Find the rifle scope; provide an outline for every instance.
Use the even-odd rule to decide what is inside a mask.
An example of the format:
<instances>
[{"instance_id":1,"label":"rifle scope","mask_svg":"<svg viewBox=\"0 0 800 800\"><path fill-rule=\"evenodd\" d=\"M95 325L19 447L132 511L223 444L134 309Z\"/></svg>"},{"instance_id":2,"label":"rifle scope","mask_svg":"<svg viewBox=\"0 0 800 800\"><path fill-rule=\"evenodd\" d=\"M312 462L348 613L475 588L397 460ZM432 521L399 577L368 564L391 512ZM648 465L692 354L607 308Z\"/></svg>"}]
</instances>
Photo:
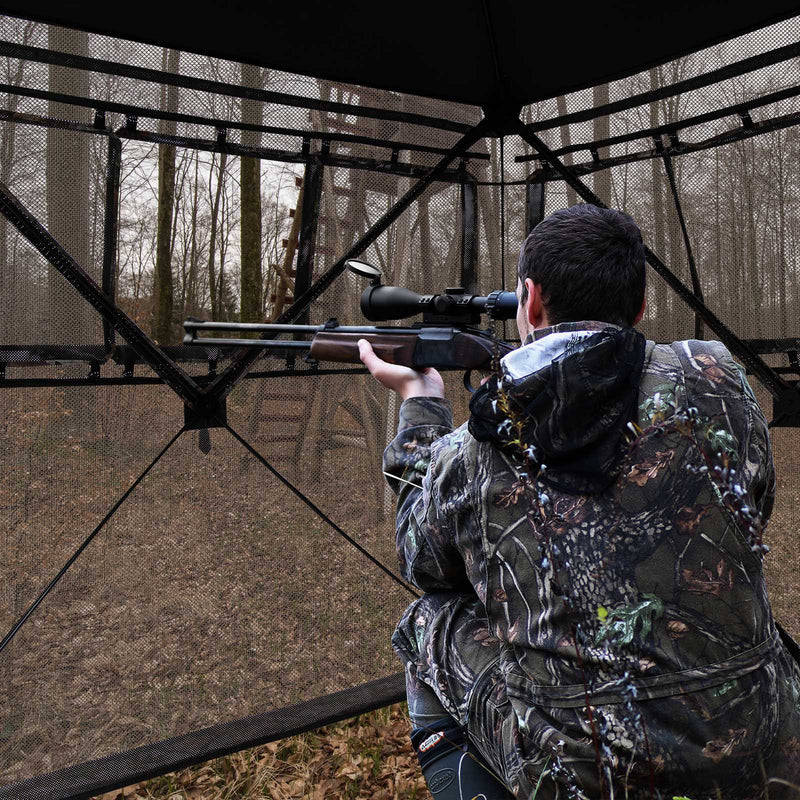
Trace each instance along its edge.
<instances>
[{"instance_id":1,"label":"rifle scope","mask_svg":"<svg viewBox=\"0 0 800 800\"><path fill-rule=\"evenodd\" d=\"M424 322L479 324L482 313L493 319L500 320L515 318L517 309L517 299L514 292L497 290L486 296L467 294L463 288L448 288L441 294L419 294L403 287L380 285L381 272L375 266L349 259L347 266L352 272L372 280L372 284L361 295L360 306L363 316L370 321L385 321L403 319L422 313Z\"/></svg>"}]
</instances>

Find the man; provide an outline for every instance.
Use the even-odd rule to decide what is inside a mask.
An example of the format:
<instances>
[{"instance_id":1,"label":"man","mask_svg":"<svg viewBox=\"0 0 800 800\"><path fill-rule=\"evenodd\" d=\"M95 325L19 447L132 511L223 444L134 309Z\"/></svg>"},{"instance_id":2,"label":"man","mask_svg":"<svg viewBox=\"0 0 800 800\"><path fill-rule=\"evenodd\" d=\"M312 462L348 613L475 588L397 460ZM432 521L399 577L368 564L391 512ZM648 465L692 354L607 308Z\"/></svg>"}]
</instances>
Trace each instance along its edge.
<instances>
[{"instance_id":1,"label":"man","mask_svg":"<svg viewBox=\"0 0 800 800\"><path fill-rule=\"evenodd\" d=\"M509 797L492 772L519 798L630 797L754 798L762 796L765 778L780 778L768 787L773 800L800 774L800 672L782 644L772 618L763 579L761 531L772 509L775 482L767 425L741 369L721 343L693 341L656 345L635 331L645 306L645 264L641 233L628 214L581 204L552 214L532 231L520 253L517 323L523 346L502 359L502 372L474 394L469 423L454 430L440 375L385 364L362 339L361 359L376 378L403 397L397 436L384 453L384 468L398 497L397 548L403 575L426 593L408 608L392 640L405 663L413 742L434 797ZM449 781L467 763L474 769L455 794Z\"/></svg>"}]
</instances>

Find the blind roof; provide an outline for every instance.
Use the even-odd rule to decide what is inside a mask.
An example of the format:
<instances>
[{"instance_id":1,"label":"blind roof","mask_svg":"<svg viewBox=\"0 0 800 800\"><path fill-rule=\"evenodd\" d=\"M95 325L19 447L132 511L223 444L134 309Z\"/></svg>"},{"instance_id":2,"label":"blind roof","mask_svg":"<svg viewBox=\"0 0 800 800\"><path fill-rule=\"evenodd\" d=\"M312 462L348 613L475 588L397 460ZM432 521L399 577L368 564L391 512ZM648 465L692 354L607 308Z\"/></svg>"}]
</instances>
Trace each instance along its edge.
<instances>
[{"instance_id":1,"label":"blind roof","mask_svg":"<svg viewBox=\"0 0 800 800\"><path fill-rule=\"evenodd\" d=\"M297 0L285 2L194 2L142 0L103 9L81 0L0 0L0 9L9 14L103 34L316 77L448 100L483 107L501 106L509 109L623 77L797 14L796 0L774 0L731 6L729 0L674 0L670 3L615 0L603 2L537 3L526 0L413 0L383 5L372 0Z\"/></svg>"}]
</instances>

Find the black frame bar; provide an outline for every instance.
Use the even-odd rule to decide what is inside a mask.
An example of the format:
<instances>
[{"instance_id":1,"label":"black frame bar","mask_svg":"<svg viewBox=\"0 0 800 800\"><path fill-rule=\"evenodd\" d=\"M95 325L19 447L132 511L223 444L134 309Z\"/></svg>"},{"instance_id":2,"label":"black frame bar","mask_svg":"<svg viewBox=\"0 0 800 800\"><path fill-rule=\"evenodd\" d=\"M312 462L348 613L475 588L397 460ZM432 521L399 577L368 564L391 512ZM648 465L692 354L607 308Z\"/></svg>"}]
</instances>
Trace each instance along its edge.
<instances>
[{"instance_id":1,"label":"black frame bar","mask_svg":"<svg viewBox=\"0 0 800 800\"><path fill-rule=\"evenodd\" d=\"M684 155L732 143L766 133L800 124L800 111L757 122L748 122L744 120L741 126L695 143L685 143L680 141L677 133L669 136L670 143L663 148L663 152L671 156ZM581 176L624 164L660 158L662 154L655 147L649 150L576 164L569 167L573 175ZM541 182L563 180L561 173L551 165L532 172L531 179Z\"/></svg>"},{"instance_id":2,"label":"black frame bar","mask_svg":"<svg viewBox=\"0 0 800 800\"><path fill-rule=\"evenodd\" d=\"M102 289L108 298L116 303L117 255L122 144L118 137L109 135L108 144L106 188L104 219L103 259L102 272ZM104 345L110 354L115 344L115 331L109 320L104 317L103 322Z\"/></svg>"},{"instance_id":3,"label":"black frame bar","mask_svg":"<svg viewBox=\"0 0 800 800\"><path fill-rule=\"evenodd\" d=\"M323 139L322 150L312 153L304 149L296 152L230 143L222 135L215 139L205 139L141 131L127 127L122 127L115 132L118 137L155 144L166 144L176 147L217 153L222 152L235 156L256 158L287 163L308 163L315 159L324 165L372 171L422 179L427 176L431 168L398 161L393 158L382 160L330 153ZM457 170L443 170L439 178L454 183L460 181L461 173Z\"/></svg>"},{"instance_id":4,"label":"black frame bar","mask_svg":"<svg viewBox=\"0 0 800 800\"><path fill-rule=\"evenodd\" d=\"M558 157L580 151L591 151L623 143L668 135L672 136L682 130L731 116L742 116L754 109L795 97L800 95L800 86L793 86L746 102L739 103L714 111L645 129L590 142L573 144L554 150L553 154ZM538 160L539 156L536 153L514 157L516 163Z\"/></svg>"},{"instance_id":5,"label":"black frame bar","mask_svg":"<svg viewBox=\"0 0 800 800\"><path fill-rule=\"evenodd\" d=\"M428 146L351 134L262 125L234 120L226 120L182 113L165 111L93 98L89 98L0 83L0 92L87 108L108 113L116 113L129 117L159 121L170 121L183 124L209 127L214 129L239 130L313 140L337 141L346 144L359 144L403 151L443 155L448 152L447 148ZM490 160L489 153L472 151L466 154L468 159Z\"/></svg>"},{"instance_id":6,"label":"black frame bar","mask_svg":"<svg viewBox=\"0 0 800 800\"><path fill-rule=\"evenodd\" d=\"M4 388L57 388L67 386L110 386L165 385L159 376L136 376L130 371L124 372L122 376L104 376L90 373L87 377L42 378L36 377L12 378L5 376L6 367L15 367L14 363L3 362L0 358L0 391ZM772 367L774 373L800 376L800 364L791 363L800 351L800 338L781 339L745 339L745 343L759 354L787 354L791 360L788 366ZM314 361L307 366L266 370L250 370L242 380L263 379L283 377L308 377L338 374L368 374L366 368L332 368L320 367ZM210 351L217 352L217 348L186 347L181 349L196 351L200 354L196 361L206 360L211 364L216 364L217 358L206 355ZM215 371L206 375L193 377L199 385L207 385L215 376ZM268 352L265 358L278 358L280 353ZM42 363L43 367L53 366L52 362ZM92 362L87 355L86 362Z\"/></svg>"},{"instance_id":7,"label":"black frame bar","mask_svg":"<svg viewBox=\"0 0 800 800\"><path fill-rule=\"evenodd\" d=\"M474 127L470 124L419 114L323 100L260 89L233 85L222 82L125 64L87 56L81 56L0 40L0 56L118 76L153 83L274 104L391 121L396 121L465 134Z\"/></svg>"},{"instance_id":8,"label":"black frame bar","mask_svg":"<svg viewBox=\"0 0 800 800\"><path fill-rule=\"evenodd\" d=\"M726 66L656 89L647 91L596 107L529 124L528 128L531 134L573 123L583 122L639 106L646 105L654 101L699 89L769 66L786 61L800 55L800 41L747 58Z\"/></svg>"},{"instance_id":9,"label":"black frame bar","mask_svg":"<svg viewBox=\"0 0 800 800\"><path fill-rule=\"evenodd\" d=\"M429 173L430 167L401 162L391 156L389 160L374 159L331 153L323 137L321 151L311 151L304 146L300 151L290 151L229 143L225 136L225 128L220 128L216 139L206 139L142 131L135 129L136 117L128 117L127 124L116 131L87 124L30 114L23 114L0 109L0 121L69 130L77 132L140 141L153 144L166 144L176 147L216 153L221 152L240 157L250 157L288 163L309 163L316 160L325 165L379 172L406 177L423 178ZM460 170L446 170L441 173L439 180L457 183L463 178ZM387 145L387 149L398 150Z\"/></svg>"},{"instance_id":10,"label":"black frame bar","mask_svg":"<svg viewBox=\"0 0 800 800\"><path fill-rule=\"evenodd\" d=\"M405 681L403 673L395 674L294 705L210 727L93 761L86 762L0 788L0 800L83 800L175 770L181 769L242 750L303 733L350 718L355 714L365 713L405 700Z\"/></svg>"},{"instance_id":11,"label":"black frame bar","mask_svg":"<svg viewBox=\"0 0 800 800\"><path fill-rule=\"evenodd\" d=\"M0 109L0 121L71 130L79 132L133 139L158 144L162 143L212 152L224 152L237 156L254 157L291 163L308 163L313 158L321 159L325 165L354 169L361 169L406 177L424 178L430 168L398 161L394 155L387 161L330 153L324 144L327 139L336 140L336 134L322 134L306 137L323 140L322 150L312 152L304 147L298 152L239 145L228 143L224 135L225 127L219 129L222 133L216 140L175 136L139 131L130 126L120 127L116 132L86 124ZM680 141L676 131L689 125L671 124L641 131L632 136L615 137L626 141L645 138L652 132L668 135L670 143L663 148L663 152L671 156L683 155L743 140L751 137L800 124L800 111L757 122L749 121L744 113L741 126L696 143L685 143ZM662 157L662 151L653 149L571 165L570 169L577 175L584 175L617 166ZM477 181L478 186L504 185L509 186L523 185L530 181L545 182L562 180L560 173L551 167L543 167L536 170L526 179L514 181ZM554 155L600 147L613 140L600 140L553 151ZM461 180L460 170L446 170L440 179L455 183ZM515 161L543 160L536 154L516 157ZM464 159L486 158L485 154L467 152ZM388 143L379 145L396 152L403 150ZM718 117L733 116L726 111ZM136 117L132 116L128 122L135 123Z\"/></svg>"},{"instance_id":12,"label":"black frame bar","mask_svg":"<svg viewBox=\"0 0 800 800\"><path fill-rule=\"evenodd\" d=\"M303 205L294 213L301 213L300 230L298 238L296 271L294 293L295 298L309 289L312 282L315 251L319 219L319 212L323 186L324 166L321 159L307 160L303 180ZM309 312L306 308L297 319L298 324L308 324Z\"/></svg>"},{"instance_id":13,"label":"black frame bar","mask_svg":"<svg viewBox=\"0 0 800 800\"><path fill-rule=\"evenodd\" d=\"M475 294L477 290L478 276L478 203L477 181L473 176L466 172L466 165L462 163L461 168L463 175L460 185L461 225L461 251L460 284L468 294Z\"/></svg>"}]
</instances>

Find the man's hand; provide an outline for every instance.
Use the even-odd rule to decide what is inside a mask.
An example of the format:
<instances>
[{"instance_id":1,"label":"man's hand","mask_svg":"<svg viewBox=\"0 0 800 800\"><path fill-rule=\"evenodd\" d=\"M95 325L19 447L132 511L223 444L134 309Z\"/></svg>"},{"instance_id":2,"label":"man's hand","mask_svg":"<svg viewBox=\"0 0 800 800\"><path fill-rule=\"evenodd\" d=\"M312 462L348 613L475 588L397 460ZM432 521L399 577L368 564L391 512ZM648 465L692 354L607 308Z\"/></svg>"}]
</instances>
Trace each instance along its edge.
<instances>
[{"instance_id":1,"label":"man's hand","mask_svg":"<svg viewBox=\"0 0 800 800\"><path fill-rule=\"evenodd\" d=\"M444 398L444 384L440 374L435 368L427 368L423 371L419 371L403 366L388 363L377 356L369 342L361 338L358 342L360 359L375 378L387 388L398 392L403 400L415 397L429 397Z\"/></svg>"}]
</instances>

